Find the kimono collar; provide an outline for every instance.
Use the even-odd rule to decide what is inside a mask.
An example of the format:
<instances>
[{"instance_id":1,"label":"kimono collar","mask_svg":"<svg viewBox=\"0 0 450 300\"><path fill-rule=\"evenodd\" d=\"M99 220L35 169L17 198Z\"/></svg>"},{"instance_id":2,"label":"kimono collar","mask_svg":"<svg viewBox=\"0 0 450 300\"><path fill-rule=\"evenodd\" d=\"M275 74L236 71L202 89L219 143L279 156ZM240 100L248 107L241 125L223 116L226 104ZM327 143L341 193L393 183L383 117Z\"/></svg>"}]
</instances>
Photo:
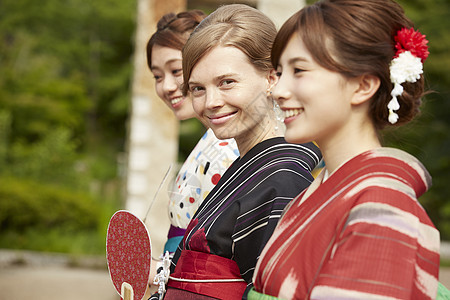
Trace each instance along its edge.
<instances>
[{"instance_id":1,"label":"kimono collar","mask_svg":"<svg viewBox=\"0 0 450 300\"><path fill-rule=\"evenodd\" d=\"M372 167L370 172L379 172L396 177L405 182L413 188L417 198L426 192L430 187L432 182L430 174L424 166L418 159L406 152L399 149L386 147L380 147L362 153L352 158L343 164L328 177L330 177L327 181L339 173L354 172L359 168L363 173L366 166L371 165Z\"/></svg>"}]
</instances>

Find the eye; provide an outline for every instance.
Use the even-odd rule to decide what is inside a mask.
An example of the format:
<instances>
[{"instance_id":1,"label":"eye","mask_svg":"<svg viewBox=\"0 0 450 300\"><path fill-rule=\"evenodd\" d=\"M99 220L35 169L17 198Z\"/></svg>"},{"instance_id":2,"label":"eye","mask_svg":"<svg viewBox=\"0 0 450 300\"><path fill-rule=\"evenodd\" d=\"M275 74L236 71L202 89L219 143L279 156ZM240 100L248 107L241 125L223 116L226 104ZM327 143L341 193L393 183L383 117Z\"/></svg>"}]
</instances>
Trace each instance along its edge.
<instances>
[{"instance_id":1,"label":"eye","mask_svg":"<svg viewBox=\"0 0 450 300\"><path fill-rule=\"evenodd\" d=\"M282 67L279 65L276 70L276 75L279 79L282 75Z\"/></svg>"},{"instance_id":2,"label":"eye","mask_svg":"<svg viewBox=\"0 0 450 300\"><path fill-rule=\"evenodd\" d=\"M202 95L203 95L205 89L201 86L190 86L189 89L192 94L194 97L198 97Z\"/></svg>"},{"instance_id":3,"label":"eye","mask_svg":"<svg viewBox=\"0 0 450 300\"><path fill-rule=\"evenodd\" d=\"M182 74L182 69L174 69L173 71L172 69L172 74L175 76L181 76Z\"/></svg>"},{"instance_id":4,"label":"eye","mask_svg":"<svg viewBox=\"0 0 450 300\"><path fill-rule=\"evenodd\" d=\"M159 75L155 75L154 73L154 78L156 82L161 82L163 77Z\"/></svg>"},{"instance_id":5,"label":"eye","mask_svg":"<svg viewBox=\"0 0 450 300\"><path fill-rule=\"evenodd\" d=\"M225 79L220 82L220 86L226 88L231 88L235 82L235 80L229 79Z\"/></svg>"},{"instance_id":6,"label":"eye","mask_svg":"<svg viewBox=\"0 0 450 300\"><path fill-rule=\"evenodd\" d=\"M293 70L294 74L298 74L303 72L306 70L299 68L294 68Z\"/></svg>"}]
</instances>

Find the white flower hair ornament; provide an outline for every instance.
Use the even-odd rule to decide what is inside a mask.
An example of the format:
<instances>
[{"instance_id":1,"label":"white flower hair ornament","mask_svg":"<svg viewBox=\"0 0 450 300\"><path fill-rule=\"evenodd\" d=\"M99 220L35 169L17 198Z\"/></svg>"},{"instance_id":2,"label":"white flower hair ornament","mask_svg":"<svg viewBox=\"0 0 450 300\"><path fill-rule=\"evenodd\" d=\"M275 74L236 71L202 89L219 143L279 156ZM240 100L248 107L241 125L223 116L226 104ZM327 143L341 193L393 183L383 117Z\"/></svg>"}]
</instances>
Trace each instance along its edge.
<instances>
[{"instance_id":1,"label":"white flower hair ornament","mask_svg":"<svg viewBox=\"0 0 450 300\"><path fill-rule=\"evenodd\" d=\"M390 78L394 86L391 92L392 99L389 102L387 107L389 111L388 121L392 124L395 124L398 120L399 116L396 112L400 107L397 97L403 94L403 88L402 83L407 82L413 83L420 79L420 77L423 72L423 62L425 61L429 54L427 43L429 43L422 34L412 28L402 28L394 38L396 43L395 45L396 53L390 65Z\"/></svg>"}]
</instances>

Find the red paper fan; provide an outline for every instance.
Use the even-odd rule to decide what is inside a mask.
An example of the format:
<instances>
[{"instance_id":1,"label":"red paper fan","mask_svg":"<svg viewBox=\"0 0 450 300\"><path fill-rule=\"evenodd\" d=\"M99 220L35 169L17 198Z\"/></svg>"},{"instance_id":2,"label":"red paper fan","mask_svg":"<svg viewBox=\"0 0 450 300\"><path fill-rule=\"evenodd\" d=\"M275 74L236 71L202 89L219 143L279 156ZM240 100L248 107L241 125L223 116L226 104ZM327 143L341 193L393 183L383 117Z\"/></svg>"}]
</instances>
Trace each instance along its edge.
<instances>
[{"instance_id":1,"label":"red paper fan","mask_svg":"<svg viewBox=\"0 0 450 300\"><path fill-rule=\"evenodd\" d=\"M121 297L136 300L141 300L144 296L147 288L150 275L151 255L151 244L149 235L146 227L141 220L130 212L121 210L116 212L111 219L108 227L106 245L108 269L114 286Z\"/></svg>"}]
</instances>

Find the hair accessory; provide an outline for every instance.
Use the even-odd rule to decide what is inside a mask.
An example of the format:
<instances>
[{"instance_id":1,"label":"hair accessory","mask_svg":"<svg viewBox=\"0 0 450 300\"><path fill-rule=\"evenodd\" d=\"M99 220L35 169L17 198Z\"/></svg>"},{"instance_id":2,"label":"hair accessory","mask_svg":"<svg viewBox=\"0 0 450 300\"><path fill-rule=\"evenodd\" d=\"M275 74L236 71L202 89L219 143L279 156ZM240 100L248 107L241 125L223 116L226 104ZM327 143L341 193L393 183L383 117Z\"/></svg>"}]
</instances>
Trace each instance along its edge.
<instances>
[{"instance_id":1,"label":"hair accessory","mask_svg":"<svg viewBox=\"0 0 450 300\"><path fill-rule=\"evenodd\" d=\"M403 94L403 87L401 84L405 82L416 82L420 77L423 72L423 62L425 61L429 54L427 43L428 42L420 32L413 29L402 28L394 38L396 43L395 45L396 53L390 65L390 78L394 86L391 92L392 98L388 104L389 115L388 119L391 124L395 124L399 118L397 113L394 112L400 108L397 97Z\"/></svg>"}]
</instances>

